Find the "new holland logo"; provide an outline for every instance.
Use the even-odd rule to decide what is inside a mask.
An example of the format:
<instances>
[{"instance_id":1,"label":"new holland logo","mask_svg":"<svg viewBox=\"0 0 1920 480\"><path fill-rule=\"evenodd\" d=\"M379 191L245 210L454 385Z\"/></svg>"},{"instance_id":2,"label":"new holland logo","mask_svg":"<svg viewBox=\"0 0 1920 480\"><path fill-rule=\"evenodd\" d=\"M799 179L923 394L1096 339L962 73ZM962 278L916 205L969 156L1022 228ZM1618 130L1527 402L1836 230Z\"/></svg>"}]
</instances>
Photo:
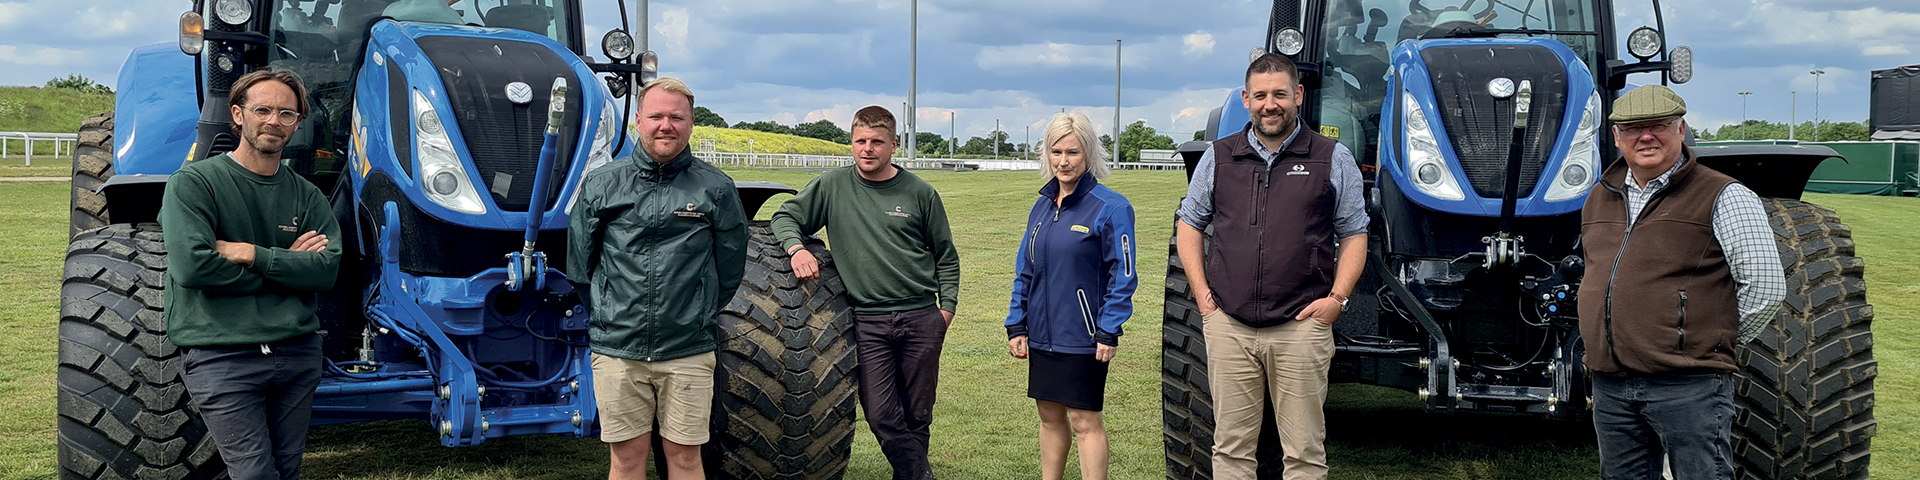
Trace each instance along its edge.
<instances>
[{"instance_id":1,"label":"new holland logo","mask_svg":"<svg viewBox=\"0 0 1920 480\"><path fill-rule=\"evenodd\" d=\"M299 221L297 216L295 216L290 219L289 225L281 225L277 227L284 232L299 232Z\"/></svg>"},{"instance_id":2,"label":"new holland logo","mask_svg":"<svg viewBox=\"0 0 1920 480\"><path fill-rule=\"evenodd\" d=\"M1310 173L1306 171L1304 165L1296 164L1291 166L1291 170L1285 174L1288 176L1294 176L1309 175Z\"/></svg>"},{"instance_id":3,"label":"new holland logo","mask_svg":"<svg viewBox=\"0 0 1920 480\"><path fill-rule=\"evenodd\" d=\"M674 214L680 217L691 218L701 218L705 216L703 212L694 211L696 207L695 203L690 202L686 205L684 210L675 211Z\"/></svg>"},{"instance_id":4,"label":"new holland logo","mask_svg":"<svg viewBox=\"0 0 1920 480\"><path fill-rule=\"evenodd\" d=\"M902 206L896 205L893 211L886 212L887 215L896 217L905 218L910 218L912 215L904 212Z\"/></svg>"}]
</instances>

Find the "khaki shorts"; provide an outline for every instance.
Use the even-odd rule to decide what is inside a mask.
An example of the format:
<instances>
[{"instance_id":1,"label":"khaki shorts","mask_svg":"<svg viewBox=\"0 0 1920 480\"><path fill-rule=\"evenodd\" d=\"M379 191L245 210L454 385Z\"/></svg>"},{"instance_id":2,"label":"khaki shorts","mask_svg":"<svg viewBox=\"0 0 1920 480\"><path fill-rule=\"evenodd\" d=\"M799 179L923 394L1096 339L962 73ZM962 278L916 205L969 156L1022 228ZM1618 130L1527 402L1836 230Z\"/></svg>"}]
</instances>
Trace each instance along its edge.
<instances>
[{"instance_id":1,"label":"khaki shorts","mask_svg":"<svg viewBox=\"0 0 1920 480\"><path fill-rule=\"evenodd\" d=\"M633 439L654 431L659 418L660 437L681 445L702 445L710 439L709 423L714 391L715 352L708 352L672 360L649 362L592 354L593 383L601 426L601 440L607 443L615 443Z\"/></svg>"}]
</instances>

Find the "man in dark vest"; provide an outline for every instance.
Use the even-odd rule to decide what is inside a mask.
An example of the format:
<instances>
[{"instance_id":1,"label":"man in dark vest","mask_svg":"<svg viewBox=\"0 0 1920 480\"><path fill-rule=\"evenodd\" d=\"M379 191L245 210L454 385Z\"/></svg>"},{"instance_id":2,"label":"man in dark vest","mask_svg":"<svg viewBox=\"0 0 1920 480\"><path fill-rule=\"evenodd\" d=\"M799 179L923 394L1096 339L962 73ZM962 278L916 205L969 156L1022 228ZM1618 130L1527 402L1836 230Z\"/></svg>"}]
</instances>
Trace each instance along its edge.
<instances>
[{"instance_id":1,"label":"man in dark vest","mask_svg":"<svg viewBox=\"0 0 1920 480\"><path fill-rule=\"evenodd\" d=\"M1297 114L1304 94L1295 65L1285 56L1269 53L1256 58L1247 69L1242 100L1252 119L1245 130L1214 142L1195 167L1188 191L1178 212L1178 252L1203 320L1215 417L1212 478L1226 480L1255 478L1257 444L1265 405L1271 395L1279 430L1286 479L1321 479L1327 476L1324 414L1328 372L1334 352L1333 328L1364 268L1368 222L1357 163L1347 148L1302 126ZM1213 226L1211 245L1202 249L1203 230Z\"/></svg>"},{"instance_id":2,"label":"man in dark vest","mask_svg":"<svg viewBox=\"0 0 1920 480\"><path fill-rule=\"evenodd\" d=\"M1777 315L1786 287L1771 227L1758 196L1732 178L1696 163L1685 144L1685 102L1666 86L1652 85L1634 89L1616 100L1610 118L1621 159L1609 167L1589 195L1582 213L1582 240L1587 268L1578 304L1585 365L1593 374L1594 418L1604 479L1659 478L1663 456L1669 458L1674 479L1731 479L1730 446L1735 349L1753 338Z\"/></svg>"}]
</instances>

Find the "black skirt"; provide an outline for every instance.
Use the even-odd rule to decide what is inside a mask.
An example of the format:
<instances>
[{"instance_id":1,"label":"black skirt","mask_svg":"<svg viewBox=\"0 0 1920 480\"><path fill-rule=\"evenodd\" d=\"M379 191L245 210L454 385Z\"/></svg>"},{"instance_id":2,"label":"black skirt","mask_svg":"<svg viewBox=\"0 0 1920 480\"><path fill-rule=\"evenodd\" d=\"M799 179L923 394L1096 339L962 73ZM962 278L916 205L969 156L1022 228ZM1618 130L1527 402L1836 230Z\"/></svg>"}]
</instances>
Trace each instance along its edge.
<instances>
[{"instance_id":1,"label":"black skirt","mask_svg":"<svg viewBox=\"0 0 1920 480\"><path fill-rule=\"evenodd\" d=\"M1104 388L1109 369L1109 362L1099 362L1093 354L1064 354L1029 348L1029 383L1028 394L1030 398L1058 403L1069 408L1092 411L1101 411L1104 403Z\"/></svg>"}]
</instances>

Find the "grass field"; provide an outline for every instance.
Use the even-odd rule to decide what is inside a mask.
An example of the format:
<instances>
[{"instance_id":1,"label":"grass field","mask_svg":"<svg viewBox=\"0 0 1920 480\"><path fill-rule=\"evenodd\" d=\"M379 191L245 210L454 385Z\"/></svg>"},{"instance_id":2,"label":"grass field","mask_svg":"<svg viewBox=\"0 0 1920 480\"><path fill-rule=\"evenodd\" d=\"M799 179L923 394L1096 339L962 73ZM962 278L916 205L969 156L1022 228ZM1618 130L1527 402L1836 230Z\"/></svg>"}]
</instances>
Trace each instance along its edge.
<instances>
[{"instance_id":1,"label":"grass field","mask_svg":"<svg viewBox=\"0 0 1920 480\"><path fill-rule=\"evenodd\" d=\"M812 138L747 130L699 126L694 128L691 143L698 148L702 139L715 139L715 150L723 152L756 153L847 156L851 148L846 145Z\"/></svg>"},{"instance_id":2,"label":"grass field","mask_svg":"<svg viewBox=\"0 0 1920 480\"><path fill-rule=\"evenodd\" d=\"M76 131L81 121L86 117L112 111L115 96L109 94L92 94L70 89L50 89L35 87L0 86L0 132L70 133ZM16 156L24 152L24 145L18 139L7 142L6 152ZM35 147L37 152L51 152L50 144L42 144ZM36 167L42 157L36 156Z\"/></svg>"},{"instance_id":3,"label":"grass field","mask_svg":"<svg viewBox=\"0 0 1920 480\"><path fill-rule=\"evenodd\" d=\"M946 345L932 447L935 473L949 479L1037 478L1037 418L1024 392L1024 365L1005 356L1003 321L1020 223L1040 182L1032 172L926 172L921 174L943 192L962 255L963 280L960 313ZM1592 478L1597 474L1590 426L1506 415L1425 415L1411 394L1372 387L1337 385L1329 402L1329 447L1334 479L1495 479ZM0 478L49 478L55 474L54 375L59 272L63 256L67 193L64 182L0 183L0 229L9 233L0 247L0 405ZM1873 475L1877 478L1920 478L1920 366L1913 360L1920 349L1920 252L1920 232L1910 227L1920 215L1920 199L1809 195L1810 200L1836 209L1851 225L1867 263L1880 366ZM496 439L476 448L442 449L424 421L389 422L315 428L306 463L308 478L397 479L605 478L606 452L596 440L547 437ZM1134 319L1129 322L1109 382L1106 419L1113 446L1113 479L1148 479L1163 476L1159 398L1159 316L1163 280L1144 266ZM1133 200L1139 221L1138 238L1163 239L1170 235L1171 215L1185 183L1180 172L1122 171L1107 183ZM847 479L888 478L885 460L862 424ZM799 188L814 171L734 170L735 179L779 181ZM1142 242L1140 265L1165 265L1166 249L1158 242Z\"/></svg>"}]
</instances>

